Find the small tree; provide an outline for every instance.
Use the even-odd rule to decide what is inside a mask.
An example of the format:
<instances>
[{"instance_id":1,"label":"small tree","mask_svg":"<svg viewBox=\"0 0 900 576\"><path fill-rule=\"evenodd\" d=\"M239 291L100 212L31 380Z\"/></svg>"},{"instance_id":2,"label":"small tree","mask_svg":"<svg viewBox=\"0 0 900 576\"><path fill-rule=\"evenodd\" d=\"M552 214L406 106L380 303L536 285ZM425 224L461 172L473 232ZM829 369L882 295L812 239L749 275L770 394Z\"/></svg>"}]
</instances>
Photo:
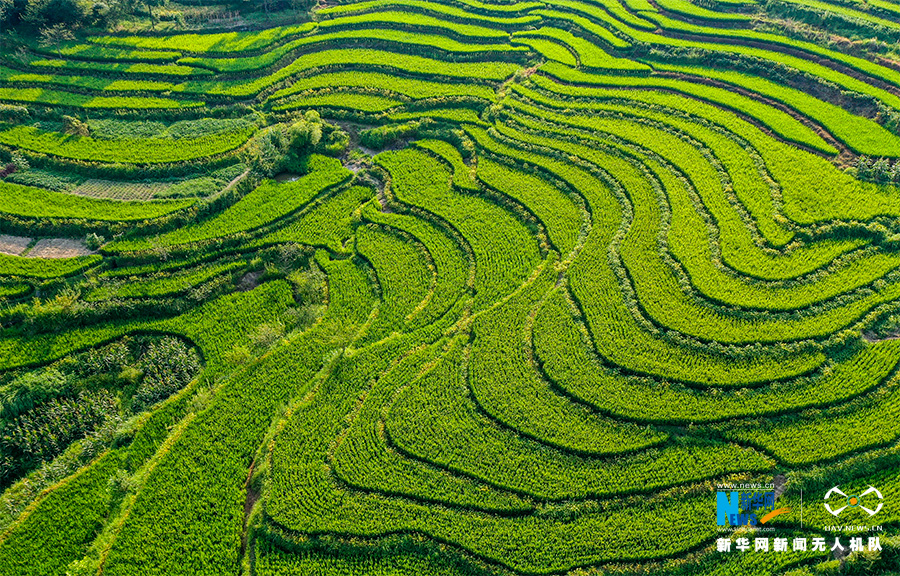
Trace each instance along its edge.
<instances>
[{"instance_id":1,"label":"small tree","mask_svg":"<svg viewBox=\"0 0 900 576\"><path fill-rule=\"evenodd\" d=\"M896 183L900 183L900 159L893 164L891 172L891 180Z\"/></svg>"},{"instance_id":2,"label":"small tree","mask_svg":"<svg viewBox=\"0 0 900 576\"><path fill-rule=\"evenodd\" d=\"M168 0L144 0L144 4L146 5L151 21L151 28L155 30L155 25L157 18L153 12L153 7L163 7L168 4Z\"/></svg>"},{"instance_id":3,"label":"small tree","mask_svg":"<svg viewBox=\"0 0 900 576\"><path fill-rule=\"evenodd\" d=\"M58 57L61 57L61 46L63 42L74 40L74 36L65 24L56 24L40 30L40 42L41 46L50 47L55 47Z\"/></svg>"},{"instance_id":4,"label":"small tree","mask_svg":"<svg viewBox=\"0 0 900 576\"><path fill-rule=\"evenodd\" d=\"M85 239L85 243L88 248L95 251L99 249L105 241L105 239L97 234L92 232L88 234Z\"/></svg>"},{"instance_id":5,"label":"small tree","mask_svg":"<svg viewBox=\"0 0 900 576\"><path fill-rule=\"evenodd\" d=\"M11 14L13 10L14 4L13 0L0 0L0 42L4 41L2 36L3 28L3 24L7 17Z\"/></svg>"},{"instance_id":6,"label":"small tree","mask_svg":"<svg viewBox=\"0 0 900 576\"><path fill-rule=\"evenodd\" d=\"M871 163L867 156L860 156L857 161L857 173L858 177L864 179L869 177L871 173Z\"/></svg>"},{"instance_id":7,"label":"small tree","mask_svg":"<svg viewBox=\"0 0 900 576\"><path fill-rule=\"evenodd\" d=\"M11 157L12 163L16 166L17 170L21 171L25 171L30 169L30 165L27 159L17 150L12 152Z\"/></svg>"},{"instance_id":8,"label":"small tree","mask_svg":"<svg viewBox=\"0 0 900 576\"><path fill-rule=\"evenodd\" d=\"M890 178L890 173L891 167L887 159L881 158L872 165L871 173L874 180L880 183L887 182Z\"/></svg>"}]
</instances>

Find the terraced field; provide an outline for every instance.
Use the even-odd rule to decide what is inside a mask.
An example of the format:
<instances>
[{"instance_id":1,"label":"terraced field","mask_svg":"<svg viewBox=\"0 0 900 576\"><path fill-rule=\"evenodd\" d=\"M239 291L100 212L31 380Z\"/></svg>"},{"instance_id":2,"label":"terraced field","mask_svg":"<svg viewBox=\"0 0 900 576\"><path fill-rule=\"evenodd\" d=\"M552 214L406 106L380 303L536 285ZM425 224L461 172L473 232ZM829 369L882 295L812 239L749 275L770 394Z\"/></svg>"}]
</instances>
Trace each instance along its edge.
<instances>
[{"instance_id":1,"label":"terraced field","mask_svg":"<svg viewBox=\"0 0 900 576\"><path fill-rule=\"evenodd\" d=\"M319 6L297 24L251 31L120 34L90 33L55 48L12 35L0 57L0 239L0 450L0 576L538 575L734 575L893 574L900 569L900 118L900 3L829 1L552 0L506 3L471 0L368 0ZM792 508L766 527L722 532L717 525L717 485L774 483L779 505ZM849 494L877 485L886 503L877 517L823 514L822 495L837 484ZM827 538L827 550L721 552L723 543L761 536ZM880 524L881 551L833 552L834 524ZM81 251L54 259L35 247L65 240ZM872 42L826 41L829 22Z\"/></svg>"}]
</instances>

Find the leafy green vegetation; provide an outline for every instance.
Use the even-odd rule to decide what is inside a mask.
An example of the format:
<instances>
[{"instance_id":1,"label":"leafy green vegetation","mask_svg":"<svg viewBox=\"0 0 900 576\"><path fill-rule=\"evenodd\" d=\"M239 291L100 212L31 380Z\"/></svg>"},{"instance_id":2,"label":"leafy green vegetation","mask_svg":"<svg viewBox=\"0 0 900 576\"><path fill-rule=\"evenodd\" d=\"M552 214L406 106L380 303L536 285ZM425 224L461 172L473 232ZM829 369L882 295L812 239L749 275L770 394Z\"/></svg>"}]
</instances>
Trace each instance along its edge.
<instances>
[{"instance_id":1,"label":"leafy green vegetation","mask_svg":"<svg viewBox=\"0 0 900 576\"><path fill-rule=\"evenodd\" d=\"M831 485L854 491L877 485L889 503L900 493L898 466L900 323L900 76L896 68L900 9L885 0L855 3L814 0L568 0L513 2L402 0L250 3L0 0L0 508L0 576L442 575L885 576L900 571L895 509L879 514L883 550L837 556L822 550L719 552L727 544L770 534L752 527L727 532L714 524L717 485L777 483L777 506L792 510L773 522L776 537L835 536L819 499Z\"/></svg>"},{"instance_id":2,"label":"leafy green vegetation","mask_svg":"<svg viewBox=\"0 0 900 576\"><path fill-rule=\"evenodd\" d=\"M187 207L193 204L194 200L179 200L152 202L119 202L82 197L8 183L0 183L0 211L9 214L32 218L80 218L90 220L122 221L152 219Z\"/></svg>"}]
</instances>

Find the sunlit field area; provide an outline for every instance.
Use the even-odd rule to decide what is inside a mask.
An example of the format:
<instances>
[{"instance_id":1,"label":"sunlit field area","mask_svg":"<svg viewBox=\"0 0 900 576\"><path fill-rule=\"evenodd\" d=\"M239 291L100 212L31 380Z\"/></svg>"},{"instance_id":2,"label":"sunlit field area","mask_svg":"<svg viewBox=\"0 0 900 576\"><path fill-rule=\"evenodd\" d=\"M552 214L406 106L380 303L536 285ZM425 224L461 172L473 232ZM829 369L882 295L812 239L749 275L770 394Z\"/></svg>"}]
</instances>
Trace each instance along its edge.
<instances>
[{"instance_id":1,"label":"sunlit field area","mask_svg":"<svg viewBox=\"0 0 900 576\"><path fill-rule=\"evenodd\" d=\"M385 0L219 4L212 0L82 5L70 0L0 2L0 576L602 576L739 576L888 575L900 570L900 6L892 0Z\"/></svg>"}]
</instances>

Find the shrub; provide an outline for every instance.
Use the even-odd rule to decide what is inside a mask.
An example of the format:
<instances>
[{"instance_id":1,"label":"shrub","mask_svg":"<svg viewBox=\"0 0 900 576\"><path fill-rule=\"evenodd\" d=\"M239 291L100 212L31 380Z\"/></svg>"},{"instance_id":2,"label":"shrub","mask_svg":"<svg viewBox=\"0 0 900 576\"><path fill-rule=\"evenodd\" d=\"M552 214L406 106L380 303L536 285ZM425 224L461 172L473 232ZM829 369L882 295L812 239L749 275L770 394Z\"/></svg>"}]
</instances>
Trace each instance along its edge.
<instances>
[{"instance_id":1,"label":"shrub","mask_svg":"<svg viewBox=\"0 0 900 576\"><path fill-rule=\"evenodd\" d=\"M89 249L93 250L97 250L105 243L105 239L101 236L95 233L90 233L86 236L85 243Z\"/></svg>"},{"instance_id":2,"label":"shrub","mask_svg":"<svg viewBox=\"0 0 900 576\"><path fill-rule=\"evenodd\" d=\"M0 389L0 418L7 420L15 419L18 415L31 410L43 402L64 392L68 387L66 377L54 367L43 371L26 373Z\"/></svg>"},{"instance_id":3,"label":"shrub","mask_svg":"<svg viewBox=\"0 0 900 576\"><path fill-rule=\"evenodd\" d=\"M285 325L281 322L276 322L261 324L251 336L251 342L256 349L263 350L270 348L277 342L285 336Z\"/></svg>"},{"instance_id":4,"label":"shrub","mask_svg":"<svg viewBox=\"0 0 900 576\"><path fill-rule=\"evenodd\" d=\"M64 133L75 136L82 136L86 137L90 136L90 129L88 124L75 117L69 116L63 116L63 123Z\"/></svg>"},{"instance_id":5,"label":"shrub","mask_svg":"<svg viewBox=\"0 0 900 576\"><path fill-rule=\"evenodd\" d=\"M20 122L25 120L30 115L27 107L19 105L0 104L0 121L5 122Z\"/></svg>"}]
</instances>

